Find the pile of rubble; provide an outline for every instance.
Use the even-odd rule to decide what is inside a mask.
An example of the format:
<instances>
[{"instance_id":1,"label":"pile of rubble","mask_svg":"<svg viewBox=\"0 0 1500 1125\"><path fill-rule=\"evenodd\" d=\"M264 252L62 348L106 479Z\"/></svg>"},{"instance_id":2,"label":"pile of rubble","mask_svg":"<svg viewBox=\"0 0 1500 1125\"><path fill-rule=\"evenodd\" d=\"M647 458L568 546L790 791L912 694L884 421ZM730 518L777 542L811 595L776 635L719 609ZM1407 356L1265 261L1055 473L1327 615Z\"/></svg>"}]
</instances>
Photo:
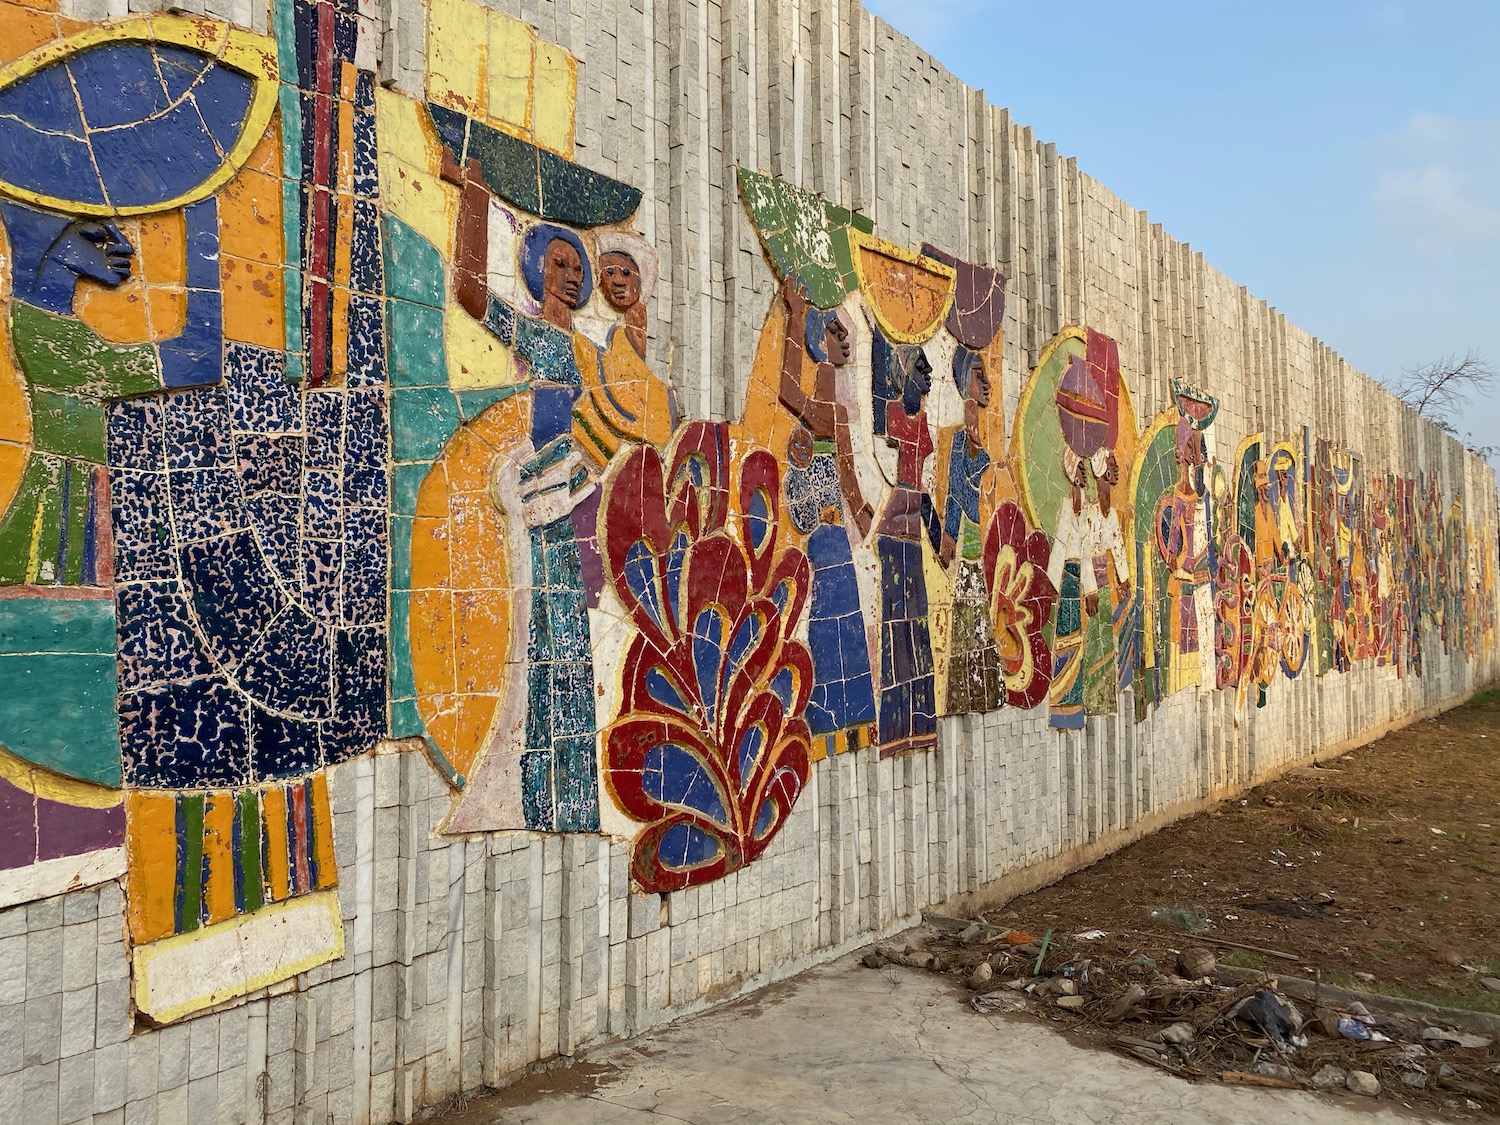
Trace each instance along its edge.
<instances>
[{"instance_id":1,"label":"pile of rubble","mask_svg":"<svg viewBox=\"0 0 1500 1125\"><path fill-rule=\"evenodd\" d=\"M1046 930L1040 938L1029 931L991 924L929 917L929 924L893 943L871 948L862 959L872 969L892 963L949 975L966 986L969 1005L979 1013L1028 1013L1067 1023L1070 1031L1188 1080L1215 1078L1233 1084L1393 1097L1466 1115L1500 1111L1500 1018L1323 986L1316 982L1219 965L1212 950L1184 943L1181 949L1095 930L1063 936Z\"/></svg>"}]
</instances>

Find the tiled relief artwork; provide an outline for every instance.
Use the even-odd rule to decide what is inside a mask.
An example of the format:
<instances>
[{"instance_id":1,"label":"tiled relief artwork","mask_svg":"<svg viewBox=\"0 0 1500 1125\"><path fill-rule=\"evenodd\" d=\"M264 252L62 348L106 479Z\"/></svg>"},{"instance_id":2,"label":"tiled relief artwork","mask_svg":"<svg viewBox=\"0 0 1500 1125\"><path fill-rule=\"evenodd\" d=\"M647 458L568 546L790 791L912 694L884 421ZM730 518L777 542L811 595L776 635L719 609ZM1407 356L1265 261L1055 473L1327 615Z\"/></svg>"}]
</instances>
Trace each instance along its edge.
<instances>
[{"instance_id":1,"label":"tiled relief artwork","mask_svg":"<svg viewBox=\"0 0 1500 1125\"><path fill-rule=\"evenodd\" d=\"M1338 674L1366 661L1419 675L1428 645L1471 656L1494 643L1493 517L1465 511L1438 475L1379 471L1309 429L1223 437L1217 371L1200 387L1168 376L1149 398L1113 338L1088 326L1055 325L1031 372L1003 370L1007 280L1001 265L886 240L868 217L751 168L736 173L744 221L764 252L767 303L738 419L724 424L685 418L657 346L659 251L644 234L642 189L591 169L573 146L579 61L519 21L467 0L431 0L420 97L377 83L374 22L353 0L275 0L265 36L209 18L162 14L89 24L0 0L0 312L0 905L127 875L136 1007L161 1023L252 992L342 953L327 768L378 748L418 754L450 787L446 833L598 833L631 840L633 885L650 893L703 884L756 860L793 816L817 762L832 754L926 754L944 717L1022 707L1061 731L1119 712L1141 722L1179 691L1232 691L1237 716L1268 702L1281 678ZM1137 415L1142 399L1171 404L1154 419Z\"/></svg>"}]
</instances>

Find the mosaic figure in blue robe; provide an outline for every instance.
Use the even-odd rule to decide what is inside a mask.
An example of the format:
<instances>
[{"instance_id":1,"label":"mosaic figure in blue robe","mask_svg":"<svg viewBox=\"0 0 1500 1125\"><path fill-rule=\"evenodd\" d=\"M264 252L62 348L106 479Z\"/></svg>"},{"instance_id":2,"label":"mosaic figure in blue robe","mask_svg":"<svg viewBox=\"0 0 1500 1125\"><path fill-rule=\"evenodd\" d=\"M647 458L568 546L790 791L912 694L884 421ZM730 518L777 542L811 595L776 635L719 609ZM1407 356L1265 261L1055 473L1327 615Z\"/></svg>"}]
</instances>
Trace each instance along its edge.
<instances>
[{"instance_id":1,"label":"mosaic figure in blue robe","mask_svg":"<svg viewBox=\"0 0 1500 1125\"><path fill-rule=\"evenodd\" d=\"M876 331L872 379L876 431L897 449L897 479L876 530L881 586L881 684L877 730L882 757L928 749L936 744L937 716L934 656L932 652L922 540L925 536L935 551L940 545L941 527L931 497L922 489L922 468L935 449L924 403L931 386L932 367L920 345L892 346Z\"/></svg>"},{"instance_id":2,"label":"mosaic figure in blue robe","mask_svg":"<svg viewBox=\"0 0 1500 1125\"><path fill-rule=\"evenodd\" d=\"M486 329L527 363L532 401L531 444L534 452L520 464L519 504L530 542L531 612L528 640L526 747L521 759L523 806L527 827L538 831L598 831L599 813L594 677L582 562L573 514L596 490L572 435L574 406L584 391L579 352L595 357L596 347L572 329L572 313L588 301L593 282L589 260L577 235L561 226L540 223L528 231L521 248L522 273L530 294L542 307L542 317L529 315L490 293L484 318Z\"/></svg>"},{"instance_id":3,"label":"mosaic figure in blue robe","mask_svg":"<svg viewBox=\"0 0 1500 1125\"><path fill-rule=\"evenodd\" d=\"M990 406L991 384L982 356L960 345L953 356L953 378L964 403L965 423L952 434L948 453L942 543L938 554L945 569L958 562L954 585L945 712L951 714L990 711L1000 706L1004 699L1002 670L990 618L988 588L983 575L980 491L992 460L982 444L979 429L980 412Z\"/></svg>"},{"instance_id":4,"label":"mosaic figure in blue robe","mask_svg":"<svg viewBox=\"0 0 1500 1125\"><path fill-rule=\"evenodd\" d=\"M847 364L852 354L850 329L838 310L813 309L793 278L782 289L788 312L778 399L800 422L789 443L786 494L793 525L809 536L806 551L812 570L808 642L815 680L805 715L814 736L849 739L847 746L833 746L834 751L865 745L868 726L876 716L869 651L852 553L849 522L861 539L869 530L873 512L861 493L855 473L847 409L837 401L835 368ZM804 353L817 365L812 395L804 391L801 380Z\"/></svg>"}]
</instances>

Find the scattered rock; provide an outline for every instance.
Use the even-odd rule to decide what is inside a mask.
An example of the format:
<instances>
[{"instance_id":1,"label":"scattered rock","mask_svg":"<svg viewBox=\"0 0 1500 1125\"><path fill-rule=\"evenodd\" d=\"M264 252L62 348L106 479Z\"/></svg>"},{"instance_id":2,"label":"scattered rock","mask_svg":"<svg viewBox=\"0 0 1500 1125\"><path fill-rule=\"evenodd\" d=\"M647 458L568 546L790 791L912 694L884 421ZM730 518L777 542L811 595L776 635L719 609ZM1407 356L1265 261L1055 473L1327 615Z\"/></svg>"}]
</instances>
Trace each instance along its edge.
<instances>
[{"instance_id":1,"label":"scattered rock","mask_svg":"<svg viewBox=\"0 0 1500 1125\"><path fill-rule=\"evenodd\" d=\"M1209 950L1199 947L1184 949L1179 956L1179 964L1185 978L1198 979L1209 976L1216 966L1216 958Z\"/></svg>"},{"instance_id":2,"label":"scattered rock","mask_svg":"<svg viewBox=\"0 0 1500 1125\"><path fill-rule=\"evenodd\" d=\"M1481 978L1479 982L1481 986L1490 991L1496 992L1500 992L1500 977L1487 976Z\"/></svg>"},{"instance_id":3,"label":"scattered rock","mask_svg":"<svg viewBox=\"0 0 1500 1125\"><path fill-rule=\"evenodd\" d=\"M875 951L887 961L918 969L932 970L939 965L939 961L933 954L908 946L903 950L898 950L892 947L878 947Z\"/></svg>"},{"instance_id":4,"label":"scattered rock","mask_svg":"<svg viewBox=\"0 0 1500 1125\"><path fill-rule=\"evenodd\" d=\"M1324 1090L1345 1089L1348 1075L1344 1069L1332 1064L1325 1064L1311 1077L1311 1083L1314 1089Z\"/></svg>"},{"instance_id":5,"label":"scattered rock","mask_svg":"<svg viewBox=\"0 0 1500 1125\"><path fill-rule=\"evenodd\" d=\"M1357 1070L1349 1073L1346 1080L1346 1088L1352 1093L1363 1096L1372 1097L1378 1096L1381 1090L1381 1086L1375 1075L1369 1072Z\"/></svg>"},{"instance_id":6,"label":"scattered rock","mask_svg":"<svg viewBox=\"0 0 1500 1125\"><path fill-rule=\"evenodd\" d=\"M1068 978L1058 977L1051 981L1049 987L1054 994L1060 996L1076 996L1078 990L1076 982Z\"/></svg>"},{"instance_id":7,"label":"scattered rock","mask_svg":"<svg viewBox=\"0 0 1500 1125\"><path fill-rule=\"evenodd\" d=\"M1130 1012L1146 995L1145 989L1138 984L1131 984L1117 1000L1106 1016L1106 1021L1117 1021L1126 1017Z\"/></svg>"},{"instance_id":8,"label":"scattered rock","mask_svg":"<svg viewBox=\"0 0 1500 1125\"><path fill-rule=\"evenodd\" d=\"M1435 960L1439 963L1452 968L1458 968L1463 965L1464 959L1462 955L1452 949L1438 951L1435 955Z\"/></svg>"},{"instance_id":9,"label":"scattered rock","mask_svg":"<svg viewBox=\"0 0 1500 1125\"><path fill-rule=\"evenodd\" d=\"M985 928L981 923L975 922L964 929L957 935L957 939L964 944L970 943L978 939L983 935Z\"/></svg>"},{"instance_id":10,"label":"scattered rock","mask_svg":"<svg viewBox=\"0 0 1500 1125\"><path fill-rule=\"evenodd\" d=\"M989 984L993 977L993 971L988 961L981 961L966 980L969 988L977 990L982 988Z\"/></svg>"},{"instance_id":11,"label":"scattered rock","mask_svg":"<svg viewBox=\"0 0 1500 1125\"><path fill-rule=\"evenodd\" d=\"M1056 1003L1058 1007L1072 1010L1081 1009L1087 1002L1084 997L1076 995L1063 995L1057 999Z\"/></svg>"},{"instance_id":12,"label":"scattered rock","mask_svg":"<svg viewBox=\"0 0 1500 1125\"><path fill-rule=\"evenodd\" d=\"M1309 901L1316 906L1324 906L1331 905L1335 900L1335 895L1330 892L1317 892L1310 896Z\"/></svg>"},{"instance_id":13,"label":"scattered rock","mask_svg":"<svg viewBox=\"0 0 1500 1125\"><path fill-rule=\"evenodd\" d=\"M877 949L869 949L861 956L861 961L864 966L871 969L878 969L882 967L887 963L887 959Z\"/></svg>"},{"instance_id":14,"label":"scattered rock","mask_svg":"<svg viewBox=\"0 0 1500 1125\"><path fill-rule=\"evenodd\" d=\"M1363 983L1368 984L1372 983L1376 980L1376 976L1372 973L1361 971L1357 971L1353 973L1355 979Z\"/></svg>"},{"instance_id":15,"label":"scattered rock","mask_svg":"<svg viewBox=\"0 0 1500 1125\"><path fill-rule=\"evenodd\" d=\"M1005 982L1002 987L1009 990L1018 991L1025 989L1031 981L1025 978L1017 978Z\"/></svg>"},{"instance_id":16,"label":"scattered rock","mask_svg":"<svg viewBox=\"0 0 1500 1125\"><path fill-rule=\"evenodd\" d=\"M1416 1089L1424 1089L1427 1084L1427 1074L1420 1066L1402 1072L1402 1081L1404 1085Z\"/></svg>"},{"instance_id":17,"label":"scattered rock","mask_svg":"<svg viewBox=\"0 0 1500 1125\"><path fill-rule=\"evenodd\" d=\"M1182 1045L1193 1041L1196 1037L1197 1031L1191 1023L1183 1022L1177 1022L1157 1032L1151 1037L1167 1043Z\"/></svg>"}]
</instances>

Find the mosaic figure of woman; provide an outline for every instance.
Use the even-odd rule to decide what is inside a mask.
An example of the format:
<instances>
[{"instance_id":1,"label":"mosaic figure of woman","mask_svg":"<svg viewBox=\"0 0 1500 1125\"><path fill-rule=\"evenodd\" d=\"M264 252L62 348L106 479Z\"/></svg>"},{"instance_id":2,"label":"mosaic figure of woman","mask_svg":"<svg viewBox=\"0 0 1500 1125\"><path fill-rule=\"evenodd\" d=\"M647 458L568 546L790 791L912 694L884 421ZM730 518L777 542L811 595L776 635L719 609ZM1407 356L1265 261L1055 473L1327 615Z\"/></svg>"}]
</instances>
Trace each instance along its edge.
<instances>
[{"instance_id":1,"label":"mosaic figure of woman","mask_svg":"<svg viewBox=\"0 0 1500 1125\"><path fill-rule=\"evenodd\" d=\"M1168 695L1186 686L1211 682L1213 651L1213 630L1208 503L1205 473L1208 458L1206 435L1192 416L1182 412L1176 426L1176 456L1179 474L1172 491L1161 498L1153 517L1156 548L1167 567L1168 635Z\"/></svg>"},{"instance_id":2,"label":"mosaic figure of woman","mask_svg":"<svg viewBox=\"0 0 1500 1125\"><path fill-rule=\"evenodd\" d=\"M601 231L594 236L599 290L606 304L621 317L621 323L611 326L596 361L579 363L583 389L573 409L573 434L596 480L620 448L649 443L664 451L678 422L677 403L670 387L647 366L647 303L658 277L658 260L654 248L641 236L626 231ZM573 519L582 562L587 605L596 609L605 578L597 547L599 489L594 489L573 508Z\"/></svg>"},{"instance_id":3,"label":"mosaic figure of woman","mask_svg":"<svg viewBox=\"0 0 1500 1125\"><path fill-rule=\"evenodd\" d=\"M597 367L584 367L585 393L575 408L575 425L581 445L601 469L624 444L648 443L665 449L678 419L675 397L668 385L649 368L645 360L647 345L647 303L659 275L657 252L642 236L622 231L602 231L594 236L599 289L607 305L622 317L620 324L610 327Z\"/></svg>"},{"instance_id":4,"label":"mosaic figure of woman","mask_svg":"<svg viewBox=\"0 0 1500 1125\"><path fill-rule=\"evenodd\" d=\"M1063 453L1064 471L1070 483L1069 494L1060 507L1047 574L1059 594L1054 633L1054 665L1050 691L1049 724L1055 729L1080 729L1086 714L1112 712L1118 683L1113 628L1115 609L1123 606L1129 575L1121 525L1112 501L1112 489L1119 477L1112 450L1101 448L1088 460L1066 448ZM1095 499L1087 496L1090 475L1098 481Z\"/></svg>"},{"instance_id":5,"label":"mosaic figure of woman","mask_svg":"<svg viewBox=\"0 0 1500 1125\"><path fill-rule=\"evenodd\" d=\"M938 556L945 569L952 569L956 561L945 712L955 714L989 711L1001 706L1005 699L1002 666L995 642L982 563L983 547L980 508L981 490L992 459L983 445L979 427L981 412L990 406L991 382L982 355L960 345L954 352L953 377L964 404L964 423L952 436L947 460L946 495L938 497L943 513L943 532Z\"/></svg>"},{"instance_id":6,"label":"mosaic figure of woman","mask_svg":"<svg viewBox=\"0 0 1500 1125\"><path fill-rule=\"evenodd\" d=\"M876 713L869 654L850 537L865 538L873 520L873 510L863 497L856 474L847 408L837 400L835 368L846 365L852 357L852 332L839 310L813 309L795 277L787 277L781 290L788 312L779 381L779 401L800 423L789 440L786 492L792 523L808 537L806 553L812 569L808 646L812 657L814 684L805 714L814 737L845 737L857 749ZM804 355L817 365L811 394L801 385Z\"/></svg>"},{"instance_id":7,"label":"mosaic figure of woman","mask_svg":"<svg viewBox=\"0 0 1500 1125\"><path fill-rule=\"evenodd\" d=\"M877 429L897 451L897 479L876 528L881 590L881 681L878 728L882 757L928 748L936 744L936 691L922 541L925 534L934 550L940 545L941 528L931 498L922 486L923 467L935 450L924 401L931 388L932 367L919 345L890 346L877 336L874 382Z\"/></svg>"},{"instance_id":8,"label":"mosaic figure of woman","mask_svg":"<svg viewBox=\"0 0 1500 1125\"><path fill-rule=\"evenodd\" d=\"M587 302L593 283L592 269L579 236L564 227L542 222L527 230L520 251L523 279L532 297L541 307L540 317L527 314L493 293L484 293L482 322L493 335L527 363L532 406L529 445L515 458L512 476L497 488L503 502L516 504L530 544L530 622L527 651L525 749L520 759L523 808L527 825L534 830L597 831L599 823L594 677L583 565L573 514L597 489L585 461L586 444L575 435L574 412L587 386L600 383L598 347L573 328L573 314ZM474 314L479 293L460 291L460 302Z\"/></svg>"}]
</instances>

